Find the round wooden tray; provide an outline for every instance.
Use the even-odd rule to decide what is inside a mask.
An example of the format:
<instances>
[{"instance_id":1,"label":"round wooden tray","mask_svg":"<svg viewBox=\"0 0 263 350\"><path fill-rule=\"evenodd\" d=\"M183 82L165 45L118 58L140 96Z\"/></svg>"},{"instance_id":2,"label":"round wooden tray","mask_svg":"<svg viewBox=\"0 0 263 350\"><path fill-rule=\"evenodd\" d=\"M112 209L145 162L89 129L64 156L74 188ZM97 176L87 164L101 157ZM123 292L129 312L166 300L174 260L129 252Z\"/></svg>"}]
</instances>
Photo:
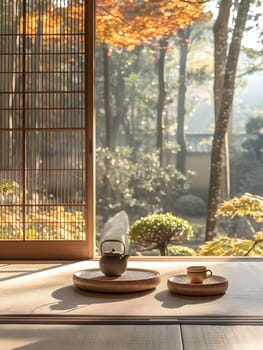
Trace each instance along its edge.
<instances>
[{"instance_id":1,"label":"round wooden tray","mask_svg":"<svg viewBox=\"0 0 263 350\"><path fill-rule=\"evenodd\" d=\"M220 276L214 275L206 279L203 283L199 284L190 283L186 275L176 275L170 277L167 282L167 285L170 292L177 294L185 295L202 296L211 296L215 295L224 294L228 287L228 281L224 277Z\"/></svg>"},{"instance_id":2,"label":"round wooden tray","mask_svg":"<svg viewBox=\"0 0 263 350\"><path fill-rule=\"evenodd\" d=\"M128 268L122 276L118 277L108 277L103 274L100 269L90 269L78 271L73 274L73 282L77 288L86 290L90 291L112 293L119 293L136 292L148 290L153 289L160 283L160 273L153 270L132 268Z\"/></svg>"}]
</instances>

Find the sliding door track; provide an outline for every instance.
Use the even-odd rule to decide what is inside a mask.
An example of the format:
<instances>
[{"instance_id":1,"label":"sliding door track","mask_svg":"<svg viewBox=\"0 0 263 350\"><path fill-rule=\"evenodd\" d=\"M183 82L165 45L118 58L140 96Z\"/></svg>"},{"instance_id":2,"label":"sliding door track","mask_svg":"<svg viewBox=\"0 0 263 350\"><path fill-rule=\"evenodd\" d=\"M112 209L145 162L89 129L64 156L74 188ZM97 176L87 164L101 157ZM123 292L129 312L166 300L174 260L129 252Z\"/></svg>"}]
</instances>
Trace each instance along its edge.
<instances>
[{"instance_id":1,"label":"sliding door track","mask_svg":"<svg viewBox=\"0 0 263 350\"><path fill-rule=\"evenodd\" d=\"M91 315L93 316L85 315L78 316L72 315L48 315L14 314L12 315L0 315L0 324L87 324L111 324L109 325L118 324L133 324L152 325L160 324L203 325L263 325L263 316L193 316L195 317L187 316L162 317L158 316L101 316Z\"/></svg>"}]
</instances>

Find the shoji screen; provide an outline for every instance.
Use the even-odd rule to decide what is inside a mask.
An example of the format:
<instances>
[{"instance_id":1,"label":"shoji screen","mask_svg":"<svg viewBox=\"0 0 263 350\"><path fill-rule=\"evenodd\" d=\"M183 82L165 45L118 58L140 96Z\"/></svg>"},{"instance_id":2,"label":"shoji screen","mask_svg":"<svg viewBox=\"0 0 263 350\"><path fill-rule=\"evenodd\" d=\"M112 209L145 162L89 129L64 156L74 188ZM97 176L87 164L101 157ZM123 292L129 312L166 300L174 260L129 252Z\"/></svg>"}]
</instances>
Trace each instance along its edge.
<instances>
[{"instance_id":1,"label":"shoji screen","mask_svg":"<svg viewBox=\"0 0 263 350\"><path fill-rule=\"evenodd\" d=\"M87 79L93 79L87 74L88 46L92 47L87 38L87 32L93 28L88 24L87 15L92 13L81 0L48 1L42 0L2 0L0 6L0 118L1 147L0 152L0 249L4 242L26 241L30 247L36 242L53 242L47 245L48 256L52 250L61 252L58 257L63 256L63 243L58 246L55 242L72 242L68 245L69 257L73 256L74 242L87 242L89 208L93 205L88 195L89 176L92 177L92 168L87 168L90 163L88 146L92 143L90 128L92 128L92 116L88 115L90 110L89 101L92 91L88 91ZM38 248L43 252L45 244ZM38 257L44 254L32 254ZM92 66L92 54L90 60Z\"/></svg>"}]
</instances>

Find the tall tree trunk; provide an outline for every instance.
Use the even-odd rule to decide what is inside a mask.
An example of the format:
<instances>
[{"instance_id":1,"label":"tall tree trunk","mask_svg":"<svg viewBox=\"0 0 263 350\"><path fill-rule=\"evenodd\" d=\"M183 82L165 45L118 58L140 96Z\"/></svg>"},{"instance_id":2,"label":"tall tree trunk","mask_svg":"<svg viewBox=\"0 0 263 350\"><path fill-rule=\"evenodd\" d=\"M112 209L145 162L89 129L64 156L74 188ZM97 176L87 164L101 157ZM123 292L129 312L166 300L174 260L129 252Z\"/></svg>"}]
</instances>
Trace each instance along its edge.
<instances>
[{"instance_id":1,"label":"tall tree trunk","mask_svg":"<svg viewBox=\"0 0 263 350\"><path fill-rule=\"evenodd\" d=\"M126 137L126 138L129 143L130 137L130 132L129 123L127 119L127 112L128 106L125 102L125 74L122 69L119 69L117 75L117 79L116 83L117 89L115 89L113 93L115 98L116 113L114 113L114 116L112 122L112 149L114 150L120 129L122 127Z\"/></svg>"},{"instance_id":2,"label":"tall tree trunk","mask_svg":"<svg viewBox=\"0 0 263 350\"><path fill-rule=\"evenodd\" d=\"M235 79L239 54L240 50L241 41L245 27L250 4L252 0L241 0L238 10L233 33L227 57L225 60L225 70L221 101L216 122L211 157L210 180L209 186L208 209L205 240L210 240L214 237L216 224L216 213L221 196L223 149L225 136L227 132L232 110L235 86ZM220 6L223 6L225 2L223 1Z\"/></svg>"},{"instance_id":3,"label":"tall tree trunk","mask_svg":"<svg viewBox=\"0 0 263 350\"><path fill-rule=\"evenodd\" d=\"M215 124L218 117L219 112L221 104L225 70L227 54L228 46L227 39L228 41L228 27L230 16L230 12L232 4L232 0L223 0L219 10L219 13L214 25L214 82L214 98L215 120ZM225 197L229 197L230 193L230 175L229 152L229 142L228 133L226 133L224 138L222 170L222 195Z\"/></svg>"},{"instance_id":4,"label":"tall tree trunk","mask_svg":"<svg viewBox=\"0 0 263 350\"><path fill-rule=\"evenodd\" d=\"M222 0L218 15L213 28L214 34L214 99L215 119L215 123L217 119L220 111L221 102L222 98L222 91L224 83L224 79L226 64L228 45L227 41L228 37L228 27L230 15L230 12L232 4L232 0Z\"/></svg>"},{"instance_id":5,"label":"tall tree trunk","mask_svg":"<svg viewBox=\"0 0 263 350\"><path fill-rule=\"evenodd\" d=\"M165 86L164 73L165 61L165 57L167 50L168 40L166 39L161 39L160 42L160 48L158 64L158 92L157 115L157 149L159 152L159 160L161 168L163 165L163 138L164 122L163 118L164 114L164 107L166 95Z\"/></svg>"},{"instance_id":6,"label":"tall tree trunk","mask_svg":"<svg viewBox=\"0 0 263 350\"><path fill-rule=\"evenodd\" d=\"M110 54L109 48L107 44L103 44L103 62L104 84L104 99L105 121L105 147L106 147L110 150L112 150L112 113L110 99L110 57L109 52ZM105 175L103 179L104 186L105 190L105 196L111 196L111 187L110 182L107 176ZM105 159L105 167L107 168L109 165L109 160L106 156Z\"/></svg>"},{"instance_id":7,"label":"tall tree trunk","mask_svg":"<svg viewBox=\"0 0 263 350\"><path fill-rule=\"evenodd\" d=\"M110 63L109 48L107 44L103 44L103 57L104 79L104 97L105 119L105 147L108 147L111 151L112 149L112 113L110 101Z\"/></svg>"},{"instance_id":8,"label":"tall tree trunk","mask_svg":"<svg viewBox=\"0 0 263 350\"><path fill-rule=\"evenodd\" d=\"M179 74L178 102L177 105L177 134L176 136L178 145L181 147L177 154L176 163L176 168L185 175L186 173L186 155L187 151L185 137L185 108L186 86L186 69L188 49L188 40L190 36L191 31L191 27L189 25L186 29L179 32L179 41L180 39L179 45L180 51Z\"/></svg>"}]
</instances>

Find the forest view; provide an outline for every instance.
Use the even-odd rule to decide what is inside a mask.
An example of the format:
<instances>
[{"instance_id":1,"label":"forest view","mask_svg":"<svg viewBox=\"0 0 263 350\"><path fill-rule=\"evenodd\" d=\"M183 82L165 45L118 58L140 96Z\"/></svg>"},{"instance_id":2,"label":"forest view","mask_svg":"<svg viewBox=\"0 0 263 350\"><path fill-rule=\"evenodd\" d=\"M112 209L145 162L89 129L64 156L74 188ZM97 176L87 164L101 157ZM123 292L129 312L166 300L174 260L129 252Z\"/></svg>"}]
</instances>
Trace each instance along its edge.
<instances>
[{"instance_id":1,"label":"forest view","mask_svg":"<svg viewBox=\"0 0 263 350\"><path fill-rule=\"evenodd\" d=\"M129 232L133 255L245 255L256 240L257 251L253 251L250 255L262 255L261 235L254 236L261 232L260 221L262 222L263 168L262 139L263 117L262 93L258 84L262 84L262 4L250 1L240 1L235 4L227 0L202 2L172 1L104 1L97 1L96 40L96 119L97 167L96 184L97 233L100 240L111 222L124 225L121 219L132 225ZM228 212L218 208L224 203L231 203L234 211L233 198L239 201L240 207L250 201L259 203L260 218L255 220L248 211ZM192 231L166 233L172 224L179 226L184 219L190 224ZM171 222L170 214L178 219ZM123 219L123 210L127 215Z\"/></svg>"}]
</instances>

